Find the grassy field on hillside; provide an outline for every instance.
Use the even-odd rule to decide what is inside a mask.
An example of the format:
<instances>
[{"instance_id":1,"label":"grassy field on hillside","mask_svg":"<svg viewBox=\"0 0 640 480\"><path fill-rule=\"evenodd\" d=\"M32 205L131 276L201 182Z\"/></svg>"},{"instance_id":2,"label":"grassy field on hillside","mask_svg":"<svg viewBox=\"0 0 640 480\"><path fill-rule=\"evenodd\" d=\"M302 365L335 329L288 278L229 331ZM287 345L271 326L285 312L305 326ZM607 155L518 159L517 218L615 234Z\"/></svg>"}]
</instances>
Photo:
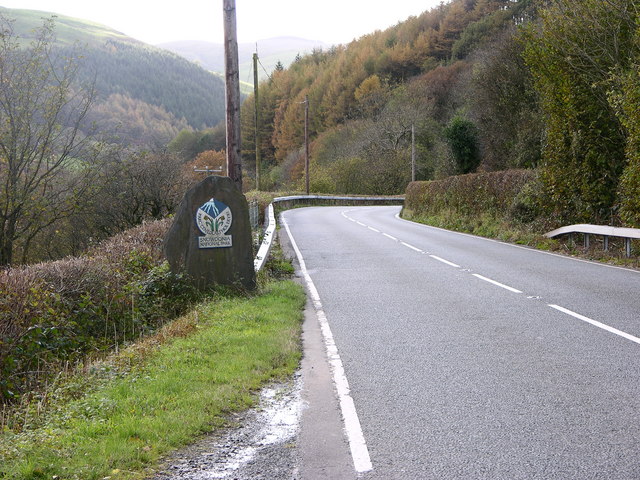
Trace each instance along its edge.
<instances>
[{"instance_id":1,"label":"grassy field on hillside","mask_svg":"<svg viewBox=\"0 0 640 480\"><path fill-rule=\"evenodd\" d=\"M57 43L63 45L70 45L77 41L91 45L104 43L104 41L110 38L122 41L138 42L132 38L107 26L85 20L70 17L62 15L55 15L56 27ZM0 6L0 14L8 18L15 18L14 28L16 33L25 38L32 38L34 30L42 26L43 20L51 18L52 13L43 11L19 9L8 9Z\"/></svg>"}]
</instances>

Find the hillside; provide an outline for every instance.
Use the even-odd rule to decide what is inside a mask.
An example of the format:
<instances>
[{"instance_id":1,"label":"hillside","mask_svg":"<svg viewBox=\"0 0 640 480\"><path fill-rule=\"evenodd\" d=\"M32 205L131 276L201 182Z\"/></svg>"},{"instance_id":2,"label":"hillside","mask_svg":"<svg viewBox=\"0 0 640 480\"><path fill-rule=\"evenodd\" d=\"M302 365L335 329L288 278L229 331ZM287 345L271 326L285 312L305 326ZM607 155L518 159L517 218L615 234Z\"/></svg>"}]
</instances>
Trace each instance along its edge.
<instances>
[{"instance_id":1,"label":"hillside","mask_svg":"<svg viewBox=\"0 0 640 480\"><path fill-rule=\"evenodd\" d=\"M198 129L215 126L224 118L224 82L217 76L175 54L133 39L105 26L47 12L1 8L0 12L4 17L14 20L14 31L22 37L22 43L27 45L35 29L42 25L43 19L53 18L55 23L56 45L56 54L81 57L79 77L84 81L95 82L98 95L91 118L102 127L117 130L114 137L120 142L159 147L169 142L181 129L189 127Z\"/></svg>"},{"instance_id":2,"label":"hillside","mask_svg":"<svg viewBox=\"0 0 640 480\"><path fill-rule=\"evenodd\" d=\"M297 56L310 53L315 49L328 47L323 42L291 37L278 37L258 41L257 45L260 61L264 69L259 68L259 81L267 79L267 73L273 72L279 62L285 67L289 66ZM199 64L204 68L211 71L220 73L224 72L224 45L220 43L197 41L177 41L159 44L158 47L171 51ZM238 43L238 51L241 81L253 84L253 68L252 64L253 54L256 50L256 43Z\"/></svg>"},{"instance_id":3,"label":"hillside","mask_svg":"<svg viewBox=\"0 0 640 480\"><path fill-rule=\"evenodd\" d=\"M471 95L474 71L481 72L481 65L490 64L504 46L517 18L528 8L527 0L453 0L382 31L374 32L348 44L312 52L294 62L288 69L274 74L272 80L261 83L260 92L261 144L263 164L267 170L262 176L275 184L296 187L300 185L303 170L301 150L304 134L304 109L300 106L307 95L310 103L310 131L312 142L313 183L318 191L348 193L401 194L411 177L409 169L411 125L416 127L418 178L442 177L456 172L454 154L450 150L446 136L447 128L480 129L477 119L488 110L478 103L485 97ZM254 132L253 100L250 96L242 107L245 132ZM255 151L252 135L245 135L243 151ZM486 147L487 159L492 158L488 143L474 146L473 151ZM534 150L530 157L522 158L519 165L536 162ZM502 165L487 163L487 168L499 168L508 162L502 158ZM248 154L246 160L251 166L252 157Z\"/></svg>"},{"instance_id":4,"label":"hillside","mask_svg":"<svg viewBox=\"0 0 640 480\"><path fill-rule=\"evenodd\" d=\"M385 30L367 35L354 42L304 56L260 85L259 125L263 188L301 188L304 184L304 102L308 97L311 146L311 188L314 192L402 194L411 180L412 138L415 138L416 180L434 180L462 174L524 168L537 170L535 180L517 195L518 218L526 222L536 217L555 224L585 223L640 226L640 25L637 2L626 0L556 0L550 3L533 0L452 0ZM254 100L251 96L243 105L244 150L248 172L253 171L254 135ZM474 202L479 192L469 192L469 199Z\"/></svg>"},{"instance_id":5,"label":"hillside","mask_svg":"<svg viewBox=\"0 0 640 480\"><path fill-rule=\"evenodd\" d=\"M0 15L14 19L14 29L16 33L25 39L30 39L33 35L33 30L41 25L43 19L50 18L55 15L57 35L57 41L63 45L70 45L76 42L94 46L101 44L107 40L115 40L140 44L142 43L130 37L107 26L92 22L43 11L20 9L11 9L0 6Z\"/></svg>"}]
</instances>

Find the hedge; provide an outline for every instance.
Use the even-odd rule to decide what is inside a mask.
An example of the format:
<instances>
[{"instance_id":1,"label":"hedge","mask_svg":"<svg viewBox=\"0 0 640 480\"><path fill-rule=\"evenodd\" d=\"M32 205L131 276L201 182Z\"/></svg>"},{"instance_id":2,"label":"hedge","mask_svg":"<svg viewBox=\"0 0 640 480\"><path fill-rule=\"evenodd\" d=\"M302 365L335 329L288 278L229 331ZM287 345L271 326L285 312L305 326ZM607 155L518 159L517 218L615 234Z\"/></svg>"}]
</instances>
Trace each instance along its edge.
<instances>
[{"instance_id":1,"label":"hedge","mask_svg":"<svg viewBox=\"0 0 640 480\"><path fill-rule=\"evenodd\" d=\"M69 364L82 363L86 358L114 348L124 342L131 341L155 329L184 311L199 295L179 276L171 274L162 254L162 244L170 219L147 223L122 233L99 245L83 256L7 269L0 271L0 403L14 401L26 392L36 389Z\"/></svg>"},{"instance_id":2,"label":"hedge","mask_svg":"<svg viewBox=\"0 0 640 480\"><path fill-rule=\"evenodd\" d=\"M509 216L524 220L535 215L538 204L535 197L536 191L533 185L537 182L538 174L536 170L515 170L475 173L450 177L440 180L411 182L406 189L404 208L405 215L409 217L426 217L451 212L461 216L492 214L500 217Z\"/></svg>"}]
</instances>

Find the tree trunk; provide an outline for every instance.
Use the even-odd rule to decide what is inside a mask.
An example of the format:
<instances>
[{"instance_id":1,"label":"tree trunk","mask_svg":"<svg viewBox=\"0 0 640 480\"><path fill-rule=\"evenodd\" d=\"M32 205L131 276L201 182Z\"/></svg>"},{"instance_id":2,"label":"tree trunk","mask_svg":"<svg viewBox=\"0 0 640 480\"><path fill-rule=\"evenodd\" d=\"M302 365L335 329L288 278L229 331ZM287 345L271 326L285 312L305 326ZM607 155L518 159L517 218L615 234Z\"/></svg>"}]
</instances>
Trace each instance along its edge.
<instances>
[{"instance_id":1,"label":"tree trunk","mask_svg":"<svg viewBox=\"0 0 640 480\"><path fill-rule=\"evenodd\" d=\"M0 234L0 267L8 266L12 263L14 237L15 227L10 225L10 228L5 228Z\"/></svg>"}]
</instances>

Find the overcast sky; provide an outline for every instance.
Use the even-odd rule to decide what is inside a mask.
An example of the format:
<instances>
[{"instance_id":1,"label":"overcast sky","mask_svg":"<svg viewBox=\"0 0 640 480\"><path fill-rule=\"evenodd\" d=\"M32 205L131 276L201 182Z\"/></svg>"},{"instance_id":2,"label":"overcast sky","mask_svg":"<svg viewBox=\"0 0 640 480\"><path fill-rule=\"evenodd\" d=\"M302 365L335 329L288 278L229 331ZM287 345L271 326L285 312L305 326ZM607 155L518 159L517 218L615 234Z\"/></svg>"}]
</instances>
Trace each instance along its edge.
<instances>
[{"instance_id":1,"label":"overcast sky","mask_svg":"<svg viewBox=\"0 0 640 480\"><path fill-rule=\"evenodd\" d=\"M277 36L291 36L323 41L329 44L346 43L365 34L384 29L406 19L410 16L415 16L440 4L442 0L314 0L236 0L238 41L248 43ZM0 0L0 6L48 11L101 23L142 41L153 44L177 40L203 40L221 43L223 39L222 0L181 0L176 2L165 0Z\"/></svg>"}]
</instances>

